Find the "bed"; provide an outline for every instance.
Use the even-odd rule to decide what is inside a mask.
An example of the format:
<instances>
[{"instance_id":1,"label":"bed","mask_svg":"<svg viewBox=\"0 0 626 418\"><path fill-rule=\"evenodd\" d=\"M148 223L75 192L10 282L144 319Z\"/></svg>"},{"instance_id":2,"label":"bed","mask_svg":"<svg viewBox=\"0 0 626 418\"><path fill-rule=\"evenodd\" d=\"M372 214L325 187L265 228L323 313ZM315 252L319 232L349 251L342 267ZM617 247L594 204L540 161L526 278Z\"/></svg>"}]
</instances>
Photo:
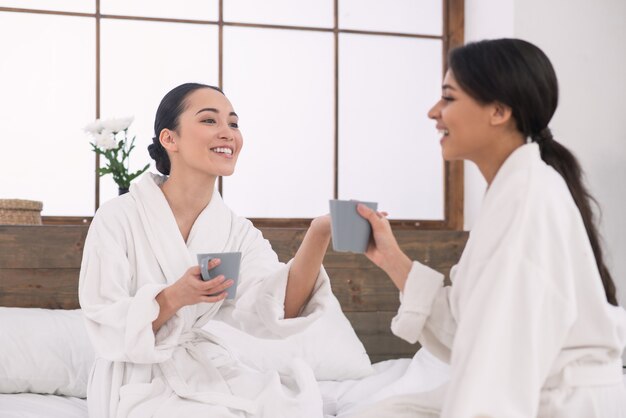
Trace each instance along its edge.
<instances>
[{"instance_id":1,"label":"bed","mask_svg":"<svg viewBox=\"0 0 626 418\"><path fill-rule=\"evenodd\" d=\"M86 383L93 354L83 326L77 298L77 283L83 244L89 226L11 226L0 226L0 359L0 417L87 417ZM355 410L377 400L397 394L430 390L447 380L447 366L427 352L394 337L389 330L389 323L398 306L397 291L383 273L362 256L328 251L324 261L334 291L344 311L364 345L374 367L374 375L358 380L320 381L320 388L324 401L325 417L345 417ZM404 230L396 233L399 243L410 257L424 261L447 276L452 265L458 260L467 239L467 233L460 231L426 231ZM261 228L265 236L272 244L280 259L286 261L295 253L306 231L300 228Z\"/></svg>"}]
</instances>

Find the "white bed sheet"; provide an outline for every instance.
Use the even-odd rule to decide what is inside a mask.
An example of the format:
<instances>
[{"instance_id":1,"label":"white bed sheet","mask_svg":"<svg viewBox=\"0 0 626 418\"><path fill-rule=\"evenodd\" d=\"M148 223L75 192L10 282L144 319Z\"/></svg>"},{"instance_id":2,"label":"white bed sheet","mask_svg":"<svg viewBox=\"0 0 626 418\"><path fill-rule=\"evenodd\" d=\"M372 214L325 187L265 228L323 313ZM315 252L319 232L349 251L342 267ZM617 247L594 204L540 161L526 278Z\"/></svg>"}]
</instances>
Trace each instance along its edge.
<instances>
[{"instance_id":1,"label":"white bed sheet","mask_svg":"<svg viewBox=\"0 0 626 418\"><path fill-rule=\"evenodd\" d=\"M0 394L0 418L87 418L87 404L85 399L52 395L46 395L26 393L19 394Z\"/></svg>"},{"instance_id":2,"label":"white bed sheet","mask_svg":"<svg viewBox=\"0 0 626 418\"><path fill-rule=\"evenodd\" d=\"M387 360L374 365L375 373L367 378L340 382L328 381L320 382L320 388L324 401L324 418L345 417L358 409L371 403L393 395L430 390L445 382L448 377L448 366L441 362L425 350L421 349L412 359ZM0 418L87 418L87 404L85 399L60 396L23 393L25 394L0 394Z\"/></svg>"},{"instance_id":3,"label":"white bed sheet","mask_svg":"<svg viewBox=\"0 0 626 418\"><path fill-rule=\"evenodd\" d=\"M412 359L402 359L390 360L374 364L375 374L364 379L339 382L320 382L320 387L324 401L324 411L327 417L335 417L342 418L347 417L357 410L375 402L397 395L430 391L443 384L449 379L449 366L438 359L425 349L420 349Z\"/></svg>"}]
</instances>

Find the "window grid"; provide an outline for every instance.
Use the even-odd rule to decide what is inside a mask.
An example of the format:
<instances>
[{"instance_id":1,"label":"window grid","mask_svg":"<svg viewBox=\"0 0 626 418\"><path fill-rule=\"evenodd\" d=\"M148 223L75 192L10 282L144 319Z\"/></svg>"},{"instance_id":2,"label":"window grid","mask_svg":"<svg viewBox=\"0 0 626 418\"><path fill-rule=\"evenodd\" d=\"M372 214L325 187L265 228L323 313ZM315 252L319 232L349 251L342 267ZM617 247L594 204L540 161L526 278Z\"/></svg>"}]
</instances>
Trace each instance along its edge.
<instances>
[{"instance_id":1,"label":"window grid","mask_svg":"<svg viewBox=\"0 0 626 418\"><path fill-rule=\"evenodd\" d=\"M339 137L338 133L339 109L338 97L339 93L339 34L357 34L443 40L443 49L442 54L444 73L446 69L446 58L448 50L463 44L464 16L464 0L442 0L443 14L443 32L442 36L347 29L339 29L339 0L333 0L334 18L333 28L233 22L226 22L223 18L223 0L218 1L218 21L114 15L100 13L100 0L96 0L96 13L84 13L20 8L0 7L0 11L6 12L60 15L95 18L96 22L96 118L100 118L100 23L102 19L114 19L212 25L218 25L218 73L219 87L222 88L223 78L223 26L245 27L263 29L277 29L332 32L334 36L334 169L333 176L334 180L333 193L335 199L338 195L338 167ZM444 163L444 219L423 221L417 220L391 220L394 229L446 229L461 230L463 226L463 163L459 161ZM311 219L293 218L252 218L256 226L295 227L307 227ZM90 217L77 217L50 216L42 218L46 224L82 224L90 222ZM100 182L97 173L100 165L99 156L95 154L95 208L99 208ZM222 177L218 181L218 190L223 193Z\"/></svg>"}]
</instances>

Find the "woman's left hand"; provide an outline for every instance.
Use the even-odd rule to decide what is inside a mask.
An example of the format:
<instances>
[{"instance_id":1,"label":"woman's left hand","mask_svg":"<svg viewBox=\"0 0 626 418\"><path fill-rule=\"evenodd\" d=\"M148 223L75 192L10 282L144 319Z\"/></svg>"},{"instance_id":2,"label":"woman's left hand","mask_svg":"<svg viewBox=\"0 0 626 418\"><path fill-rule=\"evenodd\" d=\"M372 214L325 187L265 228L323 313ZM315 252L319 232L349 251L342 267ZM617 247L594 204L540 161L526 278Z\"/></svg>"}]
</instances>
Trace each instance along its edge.
<instances>
[{"instance_id":1,"label":"woman's left hand","mask_svg":"<svg viewBox=\"0 0 626 418\"><path fill-rule=\"evenodd\" d=\"M327 214L313 219L307 232L294 258L290 268L285 297L285 318L293 318L297 316L303 307L310 298L320 270L322 262L331 238L330 215Z\"/></svg>"}]
</instances>

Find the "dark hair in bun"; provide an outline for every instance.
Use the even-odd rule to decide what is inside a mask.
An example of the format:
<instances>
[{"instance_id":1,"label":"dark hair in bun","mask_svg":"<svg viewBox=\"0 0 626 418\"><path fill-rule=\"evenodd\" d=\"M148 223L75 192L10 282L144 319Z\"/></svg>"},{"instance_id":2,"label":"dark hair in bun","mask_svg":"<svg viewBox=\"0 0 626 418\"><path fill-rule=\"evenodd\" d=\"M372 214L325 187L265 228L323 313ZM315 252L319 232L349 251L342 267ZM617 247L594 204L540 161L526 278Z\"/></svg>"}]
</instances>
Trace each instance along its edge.
<instances>
[{"instance_id":1,"label":"dark hair in bun","mask_svg":"<svg viewBox=\"0 0 626 418\"><path fill-rule=\"evenodd\" d=\"M185 109L185 101L188 95L199 89L208 88L216 90L223 94L222 90L217 87L198 83L186 83L176 87L167 93L163 98L157 110L155 118L153 143L148 146L149 156L155 160L157 170L164 175L170 175L171 163L166 150L161 144L159 140L160 132L164 129L175 131L179 128L179 116Z\"/></svg>"}]
</instances>

